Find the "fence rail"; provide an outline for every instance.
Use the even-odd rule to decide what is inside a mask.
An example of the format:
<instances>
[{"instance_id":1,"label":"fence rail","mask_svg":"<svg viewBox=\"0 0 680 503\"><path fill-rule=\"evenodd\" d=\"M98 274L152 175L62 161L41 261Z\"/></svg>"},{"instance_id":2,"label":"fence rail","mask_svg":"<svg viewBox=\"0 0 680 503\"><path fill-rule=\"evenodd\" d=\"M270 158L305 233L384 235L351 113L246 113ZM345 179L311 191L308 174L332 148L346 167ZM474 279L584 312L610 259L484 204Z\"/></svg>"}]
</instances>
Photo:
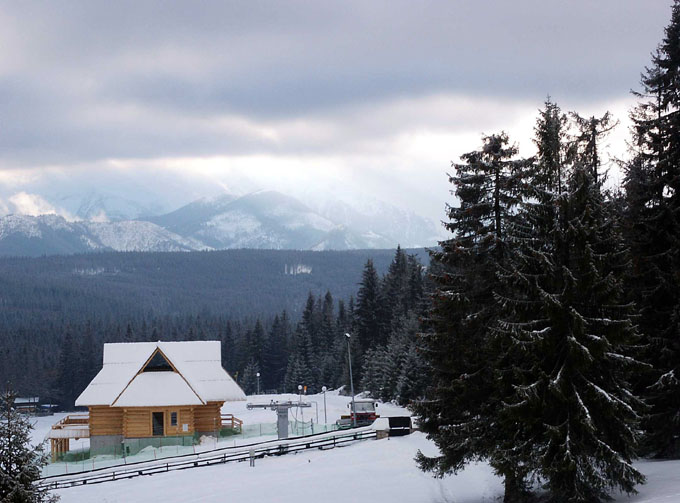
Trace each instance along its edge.
<instances>
[{"instance_id":1,"label":"fence rail","mask_svg":"<svg viewBox=\"0 0 680 503\"><path fill-rule=\"evenodd\" d=\"M295 438L288 441L271 441L252 444L245 446L223 448L198 454L189 454L166 459L162 462L140 462L121 466L116 469L102 468L69 475L55 475L42 478L37 485L41 488L52 490L133 478L140 476L214 465L237 461L245 461L252 457L257 458L268 456L277 456L309 449L317 449L324 450L358 441L376 438L376 432L369 429L362 429L361 431L345 432L339 435L318 434L306 437Z\"/></svg>"},{"instance_id":2,"label":"fence rail","mask_svg":"<svg viewBox=\"0 0 680 503\"><path fill-rule=\"evenodd\" d=\"M221 424L222 428L228 428L242 432L243 428L243 421L232 414L221 414Z\"/></svg>"}]
</instances>

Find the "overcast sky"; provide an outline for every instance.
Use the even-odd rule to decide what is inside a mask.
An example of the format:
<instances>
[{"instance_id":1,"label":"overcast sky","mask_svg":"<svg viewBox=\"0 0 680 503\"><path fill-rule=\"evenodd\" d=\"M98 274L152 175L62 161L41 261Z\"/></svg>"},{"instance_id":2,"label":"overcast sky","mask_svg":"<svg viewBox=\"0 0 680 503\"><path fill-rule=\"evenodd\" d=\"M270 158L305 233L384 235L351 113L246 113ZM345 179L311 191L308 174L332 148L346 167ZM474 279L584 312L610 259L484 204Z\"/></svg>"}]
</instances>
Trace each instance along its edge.
<instances>
[{"instance_id":1,"label":"overcast sky","mask_svg":"<svg viewBox=\"0 0 680 503\"><path fill-rule=\"evenodd\" d=\"M445 174L452 160L480 145L480 134L507 130L525 155L532 154L531 133L537 110L549 93L564 109L599 115L610 109L623 124L608 140L615 153L623 155L627 112L633 102L629 90L638 88L639 78L670 17L670 0L323 1L217 2L85 1L41 2L0 0L0 211L50 211L56 198L97 190L155 202L170 209L200 196L272 188L304 197L376 197L441 220L449 189Z\"/></svg>"}]
</instances>

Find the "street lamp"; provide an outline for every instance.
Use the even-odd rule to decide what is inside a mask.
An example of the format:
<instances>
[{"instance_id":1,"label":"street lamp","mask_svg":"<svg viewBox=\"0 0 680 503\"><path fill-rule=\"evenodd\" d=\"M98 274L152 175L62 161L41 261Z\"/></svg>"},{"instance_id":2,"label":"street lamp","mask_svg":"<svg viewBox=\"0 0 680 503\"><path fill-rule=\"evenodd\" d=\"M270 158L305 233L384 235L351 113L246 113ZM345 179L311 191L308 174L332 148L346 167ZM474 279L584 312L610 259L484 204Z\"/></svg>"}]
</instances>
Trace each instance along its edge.
<instances>
[{"instance_id":1,"label":"street lamp","mask_svg":"<svg viewBox=\"0 0 680 503\"><path fill-rule=\"evenodd\" d=\"M260 393L260 372L258 372L256 373L257 381L257 395L261 394Z\"/></svg>"},{"instance_id":2,"label":"street lamp","mask_svg":"<svg viewBox=\"0 0 680 503\"><path fill-rule=\"evenodd\" d=\"M351 354L350 343L351 335L348 333L344 333L347 338L348 353L348 357L350 377L350 381L352 398L351 397L352 408L353 426L355 427L357 426L356 417L355 403L354 398L354 392L352 371L351 360Z\"/></svg>"},{"instance_id":3,"label":"street lamp","mask_svg":"<svg viewBox=\"0 0 680 503\"><path fill-rule=\"evenodd\" d=\"M322 389L324 401L324 424L327 424L326 402L326 395L327 387L323 385Z\"/></svg>"},{"instance_id":4,"label":"street lamp","mask_svg":"<svg viewBox=\"0 0 680 503\"><path fill-rule=\"evenodd\" d=\"M302 427L303 425L303 436L304 434L304 409L300 408ZM299 386L298 384L299 400L299 404L301 404L301 398L303 386L300 384ZM296 422L297 424L297 419Z\"/></svg>"}]
</instances>

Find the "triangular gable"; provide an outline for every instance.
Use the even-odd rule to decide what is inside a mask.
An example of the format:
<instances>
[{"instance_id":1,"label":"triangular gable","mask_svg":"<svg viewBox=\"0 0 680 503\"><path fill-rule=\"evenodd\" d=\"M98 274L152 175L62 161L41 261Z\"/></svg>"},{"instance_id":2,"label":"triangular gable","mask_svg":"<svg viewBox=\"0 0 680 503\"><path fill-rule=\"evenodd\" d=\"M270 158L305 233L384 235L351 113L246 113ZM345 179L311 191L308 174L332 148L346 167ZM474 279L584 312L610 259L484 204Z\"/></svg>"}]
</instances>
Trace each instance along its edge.
<instances>
[{"instance_id":1,"label":"triangular gable","mask_svg":"<svg viewBox=\"0 0 680 503\"><path fill-rule=\"evenodd\" d=\"M159 395L154 396L152 389L148 394L144 385L151 383L158 383L173 384L168 388L162 391L172 391L171 395L173 402L163 405L202 405L206 403L198 394L184 376L177 369L163 351L157 346L138 371L111 404L111 406L150 406L158 400ZM180 377L185 386L179 385L180 381L174 377L162 378L140 377L144 375L155 374L172 374ZM179 397L184 397L185 403L175 403ZM165 366L169 366L171 371L161 371ZM187 393L184 387L188 388L191 393ZM145 405L144 400L150 402ZM131 393L126 392L131 388ZM150 368L156 370L146 370Z\"/></svg>"},{"instance_id":2,"label":"triangular gable","mask_svg":"<svg viewBox=\"0 0 680 503\"><path fill-rule=\"evenodd\" d=\"M141 372L149 372L172 371L177 371L175 367L173 366L159 349L156 349L152 355L142 368Z\"/></svg>"}]
</instances>

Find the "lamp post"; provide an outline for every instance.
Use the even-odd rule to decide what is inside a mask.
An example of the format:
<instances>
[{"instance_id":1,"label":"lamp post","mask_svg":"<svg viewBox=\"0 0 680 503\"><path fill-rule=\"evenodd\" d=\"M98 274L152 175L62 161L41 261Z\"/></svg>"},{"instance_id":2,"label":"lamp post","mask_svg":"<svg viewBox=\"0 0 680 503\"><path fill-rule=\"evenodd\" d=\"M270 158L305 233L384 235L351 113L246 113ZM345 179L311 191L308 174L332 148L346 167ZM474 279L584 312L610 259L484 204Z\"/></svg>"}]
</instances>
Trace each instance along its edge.
<instances>
[{"instance_id":1,"label":"lamp post","mask_svg":"<svg viewBox=\"0 0 680 503\"><path fill-rule=\"evenodd\" d=\"M324 403L324 424L327 424L327 420L326 403L326 394L327 388L328 387L324 386L322 388Z\"/></svg>"},{"instance_id":2,"label":"lamp post","mask_svg":"<svg viewBox=\"0 0 680 503\"><path fill-rule=\"evenodd\" d=\"M261 394L260 393L260 372L258 372L256 373L257 381L257 395Z\"/></svg>"},{"instance_id":3,"label":"lamp post","mask_svg":"<svg viewBox=\"0 0 680 503\"><path fill-rule=\"evenodd\" d=\"M301 399L303 386L300 384L299 386L298 384L299 400L299 404L302 404ZM301 420L303 428L303 436L304 434L304 413L303 409L300 409L301 415ZM297 419L296 422L297 424Z\"/></svg>"},{"instance_id":4,"label":"lamp post","mask_svg":"<svg viewBox=\"0 0 680 503\"><path fill-rule=\"evenodd\" d=\"M352 371L351 360L351 354L350 343L351 335L348 333L344 333L347 338L348 353L348 357L350 377L350 381L352 398L351 397L352 410L353 426L355 427L357 426L356 417L355 403L354 398L354 392Z\"/></svg>"}]
</instances>

